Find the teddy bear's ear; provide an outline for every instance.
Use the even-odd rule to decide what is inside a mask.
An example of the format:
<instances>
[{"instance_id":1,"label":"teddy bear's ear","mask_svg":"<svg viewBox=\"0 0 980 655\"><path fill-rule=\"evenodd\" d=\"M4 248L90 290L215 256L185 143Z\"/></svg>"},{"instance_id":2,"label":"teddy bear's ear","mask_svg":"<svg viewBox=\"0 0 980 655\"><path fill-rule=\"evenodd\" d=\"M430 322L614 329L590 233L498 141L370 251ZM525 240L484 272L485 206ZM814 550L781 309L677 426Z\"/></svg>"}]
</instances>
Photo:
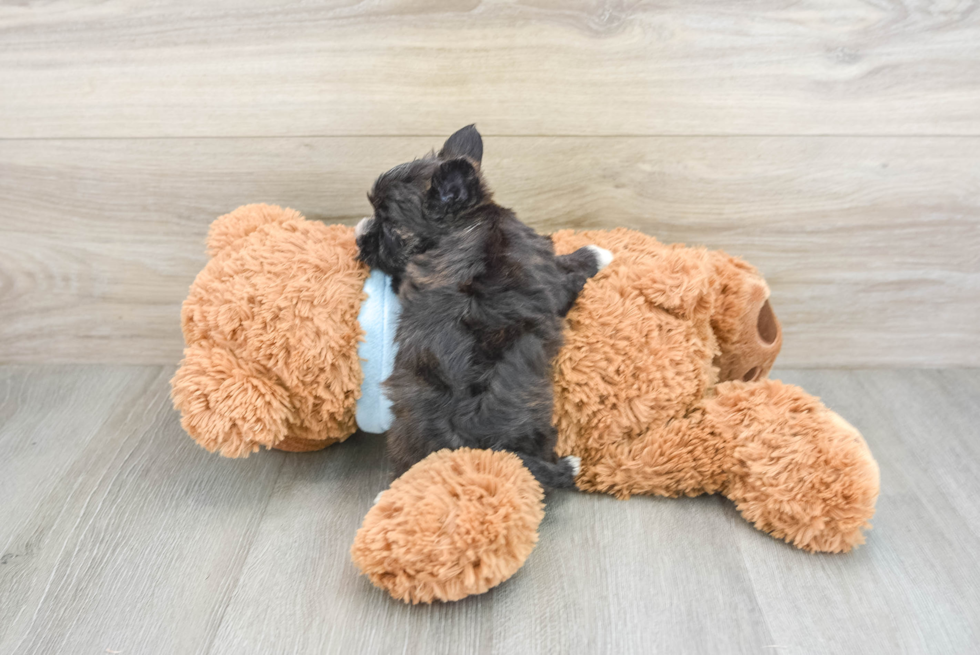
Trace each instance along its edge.
<instances>
[{"instance_id":1,"label":"teddy bear's ear","mask_svg":"<svg viewBox=\"0 0 980 655\"><path fill-rule=\"evenodd\" d=\"M473 123L459 130L449 137L439 153L440 159L452 159L465 157L471 160L477 168L482 164L483 147L482 138Z\"/></svg>"},{"instance_id":2,"label":"teddy bear's ear","mask_svg":"<svg viewBox=\"0 0 980 655\"><path fill-rule=\"evenodd\" d=\"M263 204L251 204L242 206L218 218L211 225L207 239L207 249L209 256L213 257L227 248L240 244L242 240L261 226L272 223L281 223L306 220L297 211L287 208Z\"/></svg>"}]
</instances>

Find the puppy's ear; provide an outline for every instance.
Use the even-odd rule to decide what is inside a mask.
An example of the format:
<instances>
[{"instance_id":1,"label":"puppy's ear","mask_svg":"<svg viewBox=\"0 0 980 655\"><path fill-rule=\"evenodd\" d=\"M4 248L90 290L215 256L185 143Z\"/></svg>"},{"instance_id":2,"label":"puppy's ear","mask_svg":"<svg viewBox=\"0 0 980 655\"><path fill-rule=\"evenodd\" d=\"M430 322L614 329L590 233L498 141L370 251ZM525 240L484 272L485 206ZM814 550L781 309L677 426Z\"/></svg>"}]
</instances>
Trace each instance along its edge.
<instances>
[{"instance_id":1,"label":"puppy's ear","mask_svg":"<svg viewBox=\"0 0 980 655\"><path fill-rule=\"evenodd\" d=\"M448 138L439 154L440 159L452 159L466 157L473 161L478 168L482 162L483 147L482 138L473 123L459 130Z\"/></svg>"},{"instance_id":2,"label":"puppy's ear","mask_svg":"<svg viewBox=\"0 0 980 655\"><path fill-rule=\"evenodd\" d=\"M475 167L468 159L458 158L442 163L436 171L433 176L427 200L430 207L439 209L443 214L456 212L478 204L482 200L483 192L479 175Z\"/></svg>"}]
</instances>

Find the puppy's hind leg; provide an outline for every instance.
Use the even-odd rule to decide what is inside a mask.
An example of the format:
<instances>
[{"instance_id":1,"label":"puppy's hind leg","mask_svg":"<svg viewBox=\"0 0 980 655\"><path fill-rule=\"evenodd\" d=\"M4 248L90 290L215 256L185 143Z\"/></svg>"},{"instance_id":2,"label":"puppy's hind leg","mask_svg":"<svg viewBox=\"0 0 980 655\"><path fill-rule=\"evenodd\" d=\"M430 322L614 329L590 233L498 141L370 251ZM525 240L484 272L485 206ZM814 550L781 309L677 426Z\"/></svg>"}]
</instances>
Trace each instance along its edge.
<instances>
[{"instance_id":1,"label":"puppy's hind leg","mask_svg":"<svg viewBox=\"0 0 980 655\"><path fill-rule=\"evenodd\" d=\"M572 306L588 279L594 276L611 262L613 258L612 253L597 246L592 245L583 247L571 253L556 257L559 270L564 274L560 287L557 291L559 296L560 315L565 316Z\"/></svg>"},{"instance_id":2,"label":"puppy's hind leg","mask_svg":"<svg viewBox=\"0 0 980 655\"><path fill-rule=\"evenodd\" d=\"M554 488L573 488L575 484L575 479L580 469L580 458L573 456L564 457L557 462L550 462L535 456L519 453L515 453L523 462L535 478L545 489Z\"/></svg>"}]
</instances>

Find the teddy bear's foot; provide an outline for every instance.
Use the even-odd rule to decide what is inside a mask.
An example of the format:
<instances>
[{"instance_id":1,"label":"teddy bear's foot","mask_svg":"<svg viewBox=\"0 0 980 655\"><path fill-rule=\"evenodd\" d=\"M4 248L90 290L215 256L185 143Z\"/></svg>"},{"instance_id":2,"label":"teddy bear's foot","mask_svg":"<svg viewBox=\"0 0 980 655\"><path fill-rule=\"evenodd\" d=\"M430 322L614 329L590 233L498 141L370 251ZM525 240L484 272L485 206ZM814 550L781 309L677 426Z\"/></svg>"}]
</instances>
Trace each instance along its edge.
<instances>
[{"instance_id":1,"label":"teddy bear's foot","mask_svg":"<svg viewBox=\"0 0 980 655\"><path fill-rule=\"evenodd\" d=\"M729 479L724 491L745 517L760 529L807 551L842 552L864 542L863 529L869 527L879 490L879 469L860 433L842 418L800 388L772 380L751 383L731 382L718 385L716 397L705 406L712 426L730 446Z\"/></svg>"},{"instance_id":2,"label":"teddy bear's foot","mask_svg":"<svg viewBox=\"0 0 980 655\"><path fill-rule=\"evenodd\" d=\"M536 544L538 527L544 515L542 489L517 456L507 452L465 449L437 451L415 465L381 494L366 516L351 549L353 561L377 587L387 590L394 598L411 603L458 600L470 595L482 593L508 579L520 568Z\"/></svg>"}]
</instances>

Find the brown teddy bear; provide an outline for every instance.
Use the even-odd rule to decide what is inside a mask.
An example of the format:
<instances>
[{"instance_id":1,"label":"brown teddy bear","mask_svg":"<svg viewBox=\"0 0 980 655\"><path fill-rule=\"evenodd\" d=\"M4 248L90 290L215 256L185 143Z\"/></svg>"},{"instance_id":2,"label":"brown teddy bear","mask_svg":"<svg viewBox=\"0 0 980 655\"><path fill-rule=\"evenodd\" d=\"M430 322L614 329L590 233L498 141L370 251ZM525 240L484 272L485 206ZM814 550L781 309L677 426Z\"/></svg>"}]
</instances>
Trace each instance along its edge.
<instances>
[{"instance_id":1,"label":"brown teddy bear","mask_svg":"<svg viewBox=\"0 0 980 655\"><path fill-rule=\"evenodd\" d=\"M627 498L635 494L670 496L722 493L757 527L808 551L841 552L861 543L879 491L878 467L859 432L803 389L766 378L781 345L781 330L768 301L769 289L753 267L724 253L661 243L636 231L558 231L552 237L559 255L593 243L614 253L612 264L586 285L566 321L565 344L554 365L557 454L581 457L578 488ZM227 456L246 456L261 446L292 451L316 450L350 437L363 415L368 378L381 375L372 356L373 373L365 376L364 335L379 332L365 313L369 271L357 261L353 228L307 221L293 210L250 204L214 221L208 239L209 263L194 282L181 312L186 354L172 382L174 402L186 431L204 447ZM434 453L392 483L368 513L351 549L354 561L373 583L405 601L455 600L487 590L513 575L533 549L543 514L542 489L516 456L503 452L463 449Z\"/></svg>"}]
</instances>

